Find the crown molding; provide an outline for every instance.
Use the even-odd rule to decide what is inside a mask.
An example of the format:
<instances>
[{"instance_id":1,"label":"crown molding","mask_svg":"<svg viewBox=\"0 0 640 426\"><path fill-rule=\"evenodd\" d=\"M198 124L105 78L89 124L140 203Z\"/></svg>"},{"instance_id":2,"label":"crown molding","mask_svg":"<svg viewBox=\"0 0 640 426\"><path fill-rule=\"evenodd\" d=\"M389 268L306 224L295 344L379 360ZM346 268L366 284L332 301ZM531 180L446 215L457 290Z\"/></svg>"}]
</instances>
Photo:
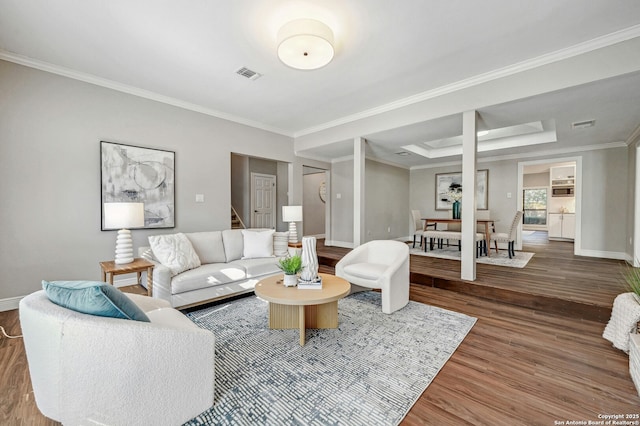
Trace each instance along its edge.
<instances>
[{"instance_id":1,"label":"crown molding","mask_svg":"<svg viewBox=\"0 0 640 426\"><path fill-rule=\"evenodd\" d=\"M532 158L544 156L565 154L580 153L599 150L627 147L626 142L619 141L617 142L562 148L550 150L545 150L527 153L512 154L500 156L478 158L477 163L483 163L508 160L521 160L527 158ZM443 163L438 163L411 167L410 170L429 169L455 165L461 165L463 161L455 161Z\"/></svg>"},{"instance_id":2,"label":"crown molding","mask_svg":"<svg viewBox=\"0 0 640 426\"><path fill-rule=\"evenodd\" d=\"M628 147L637 141L640 140L640 124L631 134L627 139L625 143Z\"/></svg>"},{"instance_id":3,"label":"crown molding","mask_svg":"<svg viewBox=\"0 0 640 426\"><path fill-rule=\"evenodd\" d=\"M163 95L103 78L94 75L73 70L13 53L0 49L0 59L43 71L117 91L139 97L211 116L244 125L289 137L293 137L292 133L281 129L216 110Z\"/></svg>"},{"instance_id":4,"label":"crown molding","mask_svg":"<svg viewBox=\"0 0 640 426\"><path fill-rule=\"evenodd\" d=\"M478 75L392 102L316 126L311 127L294 133L293 138L304 136L390 111L461 90L519 73L574 57L583 54L629 40L640 36L640 24L612 33L563 49Z\"/></svg>"}]
</instances>

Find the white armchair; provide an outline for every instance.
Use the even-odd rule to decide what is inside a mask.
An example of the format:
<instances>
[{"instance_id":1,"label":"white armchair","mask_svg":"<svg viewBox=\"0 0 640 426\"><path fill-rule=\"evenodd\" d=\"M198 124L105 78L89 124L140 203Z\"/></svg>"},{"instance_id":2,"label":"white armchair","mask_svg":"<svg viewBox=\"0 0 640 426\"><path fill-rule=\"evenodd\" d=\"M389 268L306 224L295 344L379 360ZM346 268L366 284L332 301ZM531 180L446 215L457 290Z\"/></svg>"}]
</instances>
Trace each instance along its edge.
<instances>
[{"instance_id":1,"label":"white armchair","mask_svg":"<svg viewBox=\"0 0 640 426\"><path fill-rule=\"evenodd\" d=\"M211 332L199 328L165 301L137 295L126 295L146 313L151 322L144 322L83 314L60 306L51 302L44 291L38 291L22 299L18 308L30 374L37 406L45 416L68 425L91 424L126 425L172 425L184 423L211 407L214 400L214 337Z\"/></svg>"},{"instance_id":2,"label":"white armchair","mask_svg":"<svg viewBox=\"0 0 640 426\"><path fill-rule=\"evenodd\" d=\"M336 264L335 271L336 276L340 277L356 285L368 288L381 289L382 295L382 312L389 315L407 305L409 300L409 248L406 243L390 240L376 240L368 242L357 247L347 254Z\"/></svg>"}]
</instances>

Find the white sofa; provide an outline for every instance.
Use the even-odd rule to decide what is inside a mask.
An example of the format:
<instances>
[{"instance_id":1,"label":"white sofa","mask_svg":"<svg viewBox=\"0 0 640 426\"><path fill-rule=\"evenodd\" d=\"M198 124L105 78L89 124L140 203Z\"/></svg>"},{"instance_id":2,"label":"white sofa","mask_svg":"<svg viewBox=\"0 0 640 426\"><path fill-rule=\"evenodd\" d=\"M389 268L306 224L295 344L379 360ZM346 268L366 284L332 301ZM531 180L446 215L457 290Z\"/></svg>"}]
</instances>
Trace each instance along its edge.
<instances>
[{"instance_id":1,"label":"white sofa","mask_svg":"<svg viewBox=\"0 0 640 426\"><path fill-rule=\"evenodd\" d=\"M184 308L243 293L252 292L257 282L262 279L282 272L278 267L278 259L287 252L286 244L288 232L274 233L272 238L281 239L285 247L275 247L272 257L258 257L246 258L245 254L256 251L249 247L245 247L245 237L242 232L263 232L269 230L259 229L242 230L236 229L229 230L185 233L199 260L200 266L173 275L171 269L160 262L156 253L149 247L141 247L138 254L154 263L152 297L166 300L175 308Z\"/></svg>"},{"instance_id":2,"label":"white sofa","mask_svg":"<svg viewBox=\"0 0 640 426\"><path fill-rule=\"evenodd\" d=\"M181 424L195 417L212 406L214 402L214 337L211 332L198 327L177 310L171 308L166 301L130 294L125 295L146 314L150 322L145 322L85 314L54 304L43 290L31 294L22 299L19 306L19 314L31 379L38 408L46 416L67 425L172 425Z\"/></svg>"}]
</instances>

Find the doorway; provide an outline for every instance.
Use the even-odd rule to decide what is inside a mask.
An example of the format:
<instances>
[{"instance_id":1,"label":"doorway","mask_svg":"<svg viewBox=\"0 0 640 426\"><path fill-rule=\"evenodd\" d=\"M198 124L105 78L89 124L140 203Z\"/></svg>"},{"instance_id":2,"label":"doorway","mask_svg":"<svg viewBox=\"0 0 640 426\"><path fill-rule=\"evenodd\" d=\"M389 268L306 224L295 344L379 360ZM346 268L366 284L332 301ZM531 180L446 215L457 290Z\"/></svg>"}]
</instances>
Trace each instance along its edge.
<instances>
[{"instance_id":1,"label":"doorway","mask_svg":"<svg viewBox=\"0 0 640 426\"><path fill-rule=\"evenodd\" d=\"M266 228L275 229L276 225L276 176L251 172L251 203L252 219L251 221L252 227L261 228Z\"/></svg>"},{"instance_id":2,"label":"doorway","mask_svg":"<svg viewBox=\"0 0 640 426\"><path fill-rule=\"evenodd\" d=\"M314 236L318 239L327 237L328 219L328 196L329 174L327 170L309 166L303 166L303 235L308 236Z\"/></svg>"},{"instance_id":3,"label":"doorway","mask_svg":"<svg viewBox=\"0 0 640 426\"><path fill-rule=\"evenodd\" d=\"M518 197L518 210L522 210L526 214L523 223L523 232L546 231L547 239L574 243L574 254L578 254L581 249L581 197L582 157L563 158L518 162L518 193L522 196ZM518 242L523 241L523 235L518 235Z\"/></svg>"}]
</instances>

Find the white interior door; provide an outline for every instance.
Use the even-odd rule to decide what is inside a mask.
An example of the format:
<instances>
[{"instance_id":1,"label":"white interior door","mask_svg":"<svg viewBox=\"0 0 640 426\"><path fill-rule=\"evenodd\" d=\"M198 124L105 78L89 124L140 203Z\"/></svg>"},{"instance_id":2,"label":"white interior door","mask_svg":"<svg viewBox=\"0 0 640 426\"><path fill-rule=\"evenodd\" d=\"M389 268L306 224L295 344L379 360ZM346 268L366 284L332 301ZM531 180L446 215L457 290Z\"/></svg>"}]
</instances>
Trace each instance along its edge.
<instances>
[{"instance_id":1,"label":"white interior door","mask_svg":"<svg viewBox=\"0 0 640 426\"><path fill-rule=\"evenodd\" d=\"M276 223L276 176L256 173L251 173L251 202L252 216L251 227L258 228L268 228L275 229Z\"/></svg>"}]
</instances>

